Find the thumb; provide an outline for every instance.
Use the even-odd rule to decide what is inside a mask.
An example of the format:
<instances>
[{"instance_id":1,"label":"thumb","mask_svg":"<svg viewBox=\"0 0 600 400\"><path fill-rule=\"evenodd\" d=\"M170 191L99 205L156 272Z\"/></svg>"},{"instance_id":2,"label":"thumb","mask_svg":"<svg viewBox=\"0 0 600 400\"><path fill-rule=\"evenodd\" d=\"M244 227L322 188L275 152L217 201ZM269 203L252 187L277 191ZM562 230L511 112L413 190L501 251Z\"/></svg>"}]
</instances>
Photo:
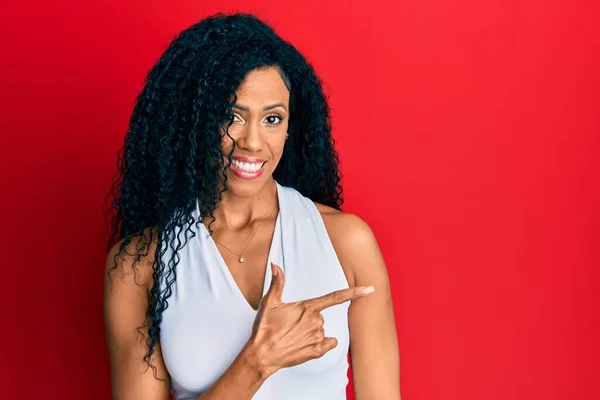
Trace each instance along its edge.
<instances>
[{"instance_id":1,"label":"thumb","mask_svg":"<svg viewBox=\"0 0 600 400\"><path fill-rule=\"evenodd\" d=\"M271 282L269 289L266 295L268 297L269 301L275 304L282 304L282 299L281 301L284 286L285 282L285 278L283 272L279 266L271 262L271 267L273 276Z\"/></svg>"}]
</instances>

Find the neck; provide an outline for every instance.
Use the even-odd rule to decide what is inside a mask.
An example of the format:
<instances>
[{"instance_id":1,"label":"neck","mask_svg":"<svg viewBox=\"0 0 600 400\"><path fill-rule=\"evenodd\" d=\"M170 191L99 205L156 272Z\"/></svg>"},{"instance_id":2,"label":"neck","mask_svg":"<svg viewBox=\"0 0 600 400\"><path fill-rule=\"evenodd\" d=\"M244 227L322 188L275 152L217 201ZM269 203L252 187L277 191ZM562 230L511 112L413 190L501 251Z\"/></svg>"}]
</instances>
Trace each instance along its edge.
<instances>
[{"instance_id":1,"label":"neck","mask_svg":"<svg viewBox=\"0 0 600 400\"><path fill-rule=\"evenodd\" d=\"M249 196L242 196L229 189L222 193L222 198L214 212L215 221L212 225L213 229L223 229L237 231L253 226L257 223L261 223L271 215L275 215L278 206L277 191L277 185L272 178L263 185L259 191ZM203 222L207 225L211 221L210 217L205 217Z\"/></svg>"}]
</instances>

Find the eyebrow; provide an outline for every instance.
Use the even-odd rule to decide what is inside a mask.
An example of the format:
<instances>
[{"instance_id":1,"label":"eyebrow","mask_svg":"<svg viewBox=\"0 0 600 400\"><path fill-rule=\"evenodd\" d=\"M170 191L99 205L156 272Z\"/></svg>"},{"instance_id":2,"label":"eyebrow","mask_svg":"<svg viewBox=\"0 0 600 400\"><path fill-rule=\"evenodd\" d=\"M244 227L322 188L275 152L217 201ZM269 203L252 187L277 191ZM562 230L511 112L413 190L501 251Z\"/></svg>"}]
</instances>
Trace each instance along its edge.
<instances>
[{"instance_id":1,"label":"eyebrow","mask_svg":"<svg viewBox=\"0 0 600 400\"><path fill-rule=\"evenodd\" d=\"M287 111L287 110L284 104L282 103L277 103L275 104L269 105L264 107L263 110L264 111L268 111L278 107L282 107L283 108ZM237 104L233 104L232 107L243 111L249 111L249 108Z\"/></svg>"}]
</instances>

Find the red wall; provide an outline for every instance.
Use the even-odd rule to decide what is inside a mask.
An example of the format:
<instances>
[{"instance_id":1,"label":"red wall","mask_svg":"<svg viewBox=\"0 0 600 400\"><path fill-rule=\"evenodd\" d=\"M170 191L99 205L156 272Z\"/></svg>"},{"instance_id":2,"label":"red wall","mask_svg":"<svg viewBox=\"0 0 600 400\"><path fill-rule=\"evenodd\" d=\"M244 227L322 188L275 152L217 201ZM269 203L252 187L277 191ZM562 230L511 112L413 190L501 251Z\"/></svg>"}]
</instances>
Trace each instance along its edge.
<instances>
[{"instance_id":1,"label":"red wall","mask_svg":"<svg viewBox=\"0 0 600 400\"><path fill-rule=\"evenodd\" d=\"M304 52L330 86L335 128L345 176L346 210L360 214L376 232L391 276L401 351L403 400L600 399L599 353L600 169L597 161L600 151L600 35L598 2L565 0L484 2L475 0L372 1L228 2L226 9L198 1L115 1L55 2L33 1L2 5L0 31L2 170L0 175L4 268L0 298L5 317L2 325L1 398L109 399L109 376L102 321L102 273L105 256L101 208L134 99L148 70L174 35L201 17L220 10L256 11Z\"/></svg>"}]
</instances>

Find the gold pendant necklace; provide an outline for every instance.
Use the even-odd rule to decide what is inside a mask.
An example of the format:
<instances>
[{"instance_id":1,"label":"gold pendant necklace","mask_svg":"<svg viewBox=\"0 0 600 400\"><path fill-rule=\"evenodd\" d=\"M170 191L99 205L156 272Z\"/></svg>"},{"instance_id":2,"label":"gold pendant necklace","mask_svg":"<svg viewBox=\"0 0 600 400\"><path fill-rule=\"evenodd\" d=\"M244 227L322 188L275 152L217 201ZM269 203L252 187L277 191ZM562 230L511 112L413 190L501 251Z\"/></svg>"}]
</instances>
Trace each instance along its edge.
<instances>
[{"instance_id":1,"label":"gold pendant necklace","mask_svg":"<svg viewBox=\"0 0 600 400\"><path fill-rule=\"evenodd\" d=\"M213 240L218 243L224 248L231 253L240 258L237 260L241 263L242 263L246 260L243 258L243 254L249 246L250 243L256 233L264 223L270 219L274 212L277 207L277 201L275 205L268 218L261 222L259 226L257 227L252 235L249 240L247 244L241 253L239 254L236 253L231 250L213 236Z\"/></svg>"}]
</instances>

